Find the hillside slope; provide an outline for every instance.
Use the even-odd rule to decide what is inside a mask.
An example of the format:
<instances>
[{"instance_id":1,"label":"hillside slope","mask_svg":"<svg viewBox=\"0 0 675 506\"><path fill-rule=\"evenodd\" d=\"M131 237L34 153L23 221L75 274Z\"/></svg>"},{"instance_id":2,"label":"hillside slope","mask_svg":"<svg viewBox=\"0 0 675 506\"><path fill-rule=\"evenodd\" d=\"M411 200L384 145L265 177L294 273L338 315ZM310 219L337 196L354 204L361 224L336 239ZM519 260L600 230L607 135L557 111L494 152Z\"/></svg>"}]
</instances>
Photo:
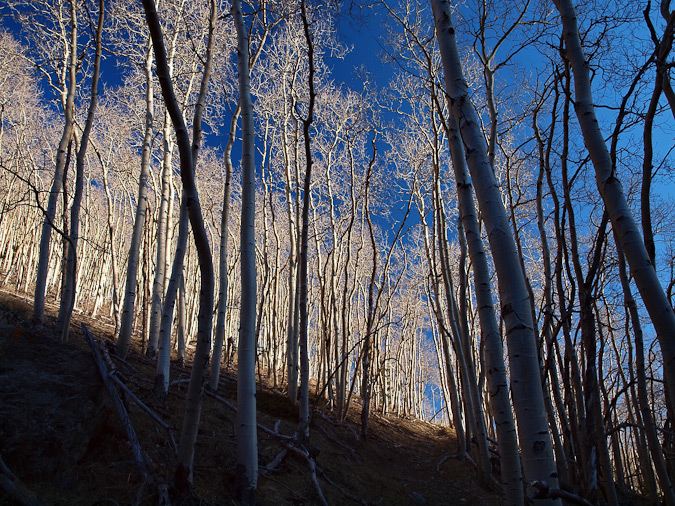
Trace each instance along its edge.
<instances>
[{"instance_id":1,"label":"hillside slope","mask_svg":"<svg viewBox=\"0 0 675 506\"><path fill-rule=\"evenodd\" d=\"M151 395L154 367L136 350L131 352L126 364L112 358L122 381L171 428L170 434L126 395L125 403L154 480L144 483L136 467L128 440L115 409L95 367L91 348L79 329L81 318L74 317L75 329L68 344L54 339L48 325L40 330L29 326L30 304L24 300L8 294L0 294L0 455L13 474L45 505L90 505L157 504L159 483L171 483L175 462L171 439L179 437L188 370L176 367L172 371L172 386L167 404L158 405ZM423 422L374 414L368 440L358 438L358 413L353 411L347 424L337 424L331 413L315 409L312 423L310 451L317 465L317 481L329 505L393 505L440 504L497 505L500 497L478 488L473 467L468 463L445 458L456 450L455 435L448 429ZM235 413L222 402L206 396L196 451L194 496L187 501L172 500L172 504L235 505L233 498L235 459ZM258 494L260 505L312 505L321 503L306 459L291 450L270 473L260 476ZM281 392L263 385L258 392L258 422L266 428L292 436L297 426L297 413ZM285 448L281 439L259 430L260 468L268 466ZM236 385L233 371L224 372L218 396L236 405ZM97 340L111 339L109 328L83 318ZM15 504L7 495L0 491L0 504Z\"/></svg>"}]
</instances>

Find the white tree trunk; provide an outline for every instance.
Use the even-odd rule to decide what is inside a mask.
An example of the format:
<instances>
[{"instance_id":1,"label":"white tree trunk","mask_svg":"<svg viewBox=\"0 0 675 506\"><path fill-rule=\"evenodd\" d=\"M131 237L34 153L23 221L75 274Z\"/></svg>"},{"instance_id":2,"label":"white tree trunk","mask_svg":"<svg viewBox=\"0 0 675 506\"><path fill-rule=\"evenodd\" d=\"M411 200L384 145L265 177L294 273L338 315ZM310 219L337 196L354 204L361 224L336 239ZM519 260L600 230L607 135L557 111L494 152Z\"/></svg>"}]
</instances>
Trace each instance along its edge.
<instances>
[{"instance_id":1,"label":"white tree trunk","mask_svg":"<svg viewBox=\"0 0 675 506\"><path fill-rule=\"evenodd\" d=\"M236 134L236 125L242 108L238 104L232 118L228 140L225 148L224 159L226 171L220 229L219 262L219 287L218 310L210 372L209 387L212 391L216 391L218 387L225 331L225 324L227 308L228 290L228 247L229 225L229 214L231 191L232 166L231 153Z\"/></svg>"},{"instance_id":2,"label":"white tree trunk","mask_svg":"<svg viewBox=\"0 0 675 506\"><path fill-rule=\"evenodd\" d=\"M55 217L58 198L63 186L63 176L66 166L68 146L71 140L74 122L75 97L77 85L77 68L78 64L77 53L78 46L76 8L75 2L71 2L71 33L70 46L64 50L64 59L69 59L68 70L68 87L61 92L66 96L64 103L64 112L65 122L63 132L58 146L53 183L50 190L48 202L43 223L39 251L34 298L33 319L42 324L44 317L45 299L50 260L50 240Z\"/></svg>"},{"instance_id":3,"label":"white tree trunk","mask_svg":"<svg viewBox=\"0 0 675 506\"><path fill-rule=\"evenodd\" d=\"M237 55L240 103L242 112L242 208L240 237L241 259L241 298L238 355L237 408L237 470L238 492L244 505L255 504L258 472L255 365L256 353L255 333L256 329L256 302L257 298L255 252L255 140L253 109L250 92L249 63L249 53L247 33L242 14L240 0L233 0L232 11L237 33L238 49Z\"/></svg>"},{"instance_id":4,"label":"white tree trunk","mask_svg":"<svg viewBox=\"0 0 675 506\"><path fill-rule=\"evenodd\" d=\"M437 37L441 53L449 102L460 130L465 149L465 156L475 188L481 212L484 219L497 274L503 318L505 323L511 374L511 387L516 415L522 460L526 479L544 482L553 488L557 488L557 475L546 415L534 328L532 320L530 302L514 239L510 229L500 190L490 163L484 137L474 108L468 94L468 86L464 78L456 43L449 0L432 0ZM561 504L558 499L541 499L538 504Z\"/></svg>"},{"instance_id":5,"label":"white tree trunk","mask_svg":"<svg viewBox=\"0 0 675 506\"><path fill-rule=\"evenodd\" d=\"M675 314L659 281L627 202L622 186L613 169L612 162L595 114L588 67L580 42L575 10L570 0L554 0L562 18L563 36L565 43L566 55L570 62L574 73L575 97L574 106L588 152L595 169L597 187L602 197L616 235L619 239L644 304L650 316L658 337L663 357L664 376L671 405L675 405Z\"/></svg>"},{"instance_id":6,"label":"white tree trunk","mask_svg":"<svg viewBox=\"0 0 675 506\"><path fill-rule=\"evenodd\" d=\"M464 226L467 244L473 270L476 301L487 367L486 373L492 414L495 420L501 468L501 478L505 499L505 505L524 505L522 476L516 429L510 402L508 384L503 356L503 347L493 300L488 263L482 240L469 177L461 139L453 115L448 118L449 142L458 195L460 217Z\"/></svg>"},{"instance_id":7,"label":"white tree trunk","mask_svg":"<svg viewBox=\"0 0 675 506\"><path fill-rule=\"evenodd\" d=\"M164 118L163 137L163 156L161 186L161 197L158 220L156 243L155 271L152 288L152 300L148 343L146 354L149 358L155 358L157 353L165 289L167 253L167 239L169 224L169 217L170 195L172 191L171 179L173 143L169 116L167 111Z\"/></svg>"},{"instance_id":8,"label":"white tree trunk","mask_svg":"<svg viewBox=\"0 0 675 506\"><path fill-rule=\"evenodd\" d=\"M61 301L57 321L57 332L60 332L62 340L67 341L69 333L71 318L75 303L78 273L78 254L77 249L79 237L79 216L84 186L84 169L86 153L97 105L98 93L98 81L100 73L101 47L101 41L103 29L104 9L104 0L99 0L99 12L95 44L95 57L92 78L90 102L84 129L76 158L76 187L71 209L71 224L66 269Z\"/></svg>"},{"instance_id":9,"label":"white tree trunk","mask_svg":"<svg viewBox=\"0 0 675 506\"><path fill-rule=\"evenodd\" d=\"M170 278L162 308L162 315L160 324L154 393L159 400L165 400L168 392L170 371L171 345L171 339L174 311L179 288L183 275L183 267L185 254L188 245L189 225L185 195L183 195L180 209L178 238Z\"/></svg>"},{"instance_id":10,"label":"white tree trunk","mask_svg":"<svg viewBox=\"0 0 675 506\"><path fill-rule=\"evenodd\" d=\"M135 310L137 277L140 248L142 242L147 210L148 179L150 172L150 162L154 109L154 91L152 75L153 53L151 39L148 43L144 70L146 82L146 103L145 128L142 149L141 168L136 211L128 259L125 295L121 318L119 335L116 346L117 353L124 358L127 353L132 331Z\"/></svg>"},{"instance_id":11,"label":"white tree trunk","mask_svg":"<svg viewBox=\"0 0 675 506\"><path fill-rule=\"evenodd\" d=\"M178 464L175 475L176 489L182 494L188 493L192 485L193 477L194 451L200 419L203 387L210 351L214 289L213 261L203 219L201 207L194 179L194 164L192 148L182 112L176 100L164 46L161 28L155 5L154 0L142 0L149 29L151 33L157 66L157 73L166 106L174 126L180 156L181 176L188 214L198 256L201 281L198 322L197 342L188 390L178 455ZM211 0L210 37L212 35L216 14L215 0ZM203 81L209 82L206 68L210 65L205 65ZM195 113L196 117L202 112L198 103ZM199 146L199 139L195 138L195 143ZM207 61L212 56L207 53Z\"/></svg>"}]
</instances>

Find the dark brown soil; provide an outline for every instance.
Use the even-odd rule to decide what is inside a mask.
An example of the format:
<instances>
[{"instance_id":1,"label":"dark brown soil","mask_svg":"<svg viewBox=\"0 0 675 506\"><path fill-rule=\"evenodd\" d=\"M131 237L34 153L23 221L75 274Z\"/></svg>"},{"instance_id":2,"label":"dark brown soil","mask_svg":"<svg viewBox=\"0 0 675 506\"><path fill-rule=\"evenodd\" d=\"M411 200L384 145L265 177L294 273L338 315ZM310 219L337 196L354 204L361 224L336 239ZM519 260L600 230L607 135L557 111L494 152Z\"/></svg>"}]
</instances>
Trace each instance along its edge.
<instances>
[{"instance_id":1,"label":"dark brown soil","mask_svg":"<svg viewBox=\"0 0 675 506\"><path fill-rule=\"evenodd\" d=\"M83 316L76 317L68 344L55 339L49 325L39 328L29 325L31 306L27 299L4 293L0 295L0 456L19 479L46 506L157 504L157 482L172 483L176 459L166 432L128 398L126 404L142 448L151 462L152 483L143 483L115 409L97 373L90 348L79 329L82 319L98 340L111 339L111 328ZM368 439L359 438L358 412L354 409L346 423L338 424L330 412L315 412L311 428L310 450L316 461L321 489L329 505L452 505L499 505L500 497L478 487L475 470L469 463L443 458L457 451L455 436L452 430L424 422L373 414ZM171 504L237 505L233 497L235 469L235 413L217 400L205 397L195 458L193 498L186 500L173 499ZM258 503L264 506L320 504L307 461L290 453L271 473L258 479ZM172 385L167 404L158 406L151 394L155 367L136 349L127 357L131 368L115 360L125 383L171 427L174 438L179 440L186 384ZM258 392L258 422L272 429L278 421L280 433L292 435L297 427L296 408L292 407L282 392L264 385ZM265 468L285 446L278 439L259 430L259 465ZM235 372L225 371L217 394L235 404ZM174 367L171 380L186 379L190 371ZM0 490L0 504L14 504Z\"/></svg>"}]
</instances>

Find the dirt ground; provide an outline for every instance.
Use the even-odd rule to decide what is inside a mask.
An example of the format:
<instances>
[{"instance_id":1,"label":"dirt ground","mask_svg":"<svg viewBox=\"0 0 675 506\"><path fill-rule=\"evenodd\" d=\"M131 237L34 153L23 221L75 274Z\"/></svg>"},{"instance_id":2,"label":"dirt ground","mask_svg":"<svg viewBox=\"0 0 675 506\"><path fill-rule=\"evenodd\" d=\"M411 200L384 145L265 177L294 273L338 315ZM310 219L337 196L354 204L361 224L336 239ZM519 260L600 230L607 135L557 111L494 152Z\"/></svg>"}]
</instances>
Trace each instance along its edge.
<instances>
[{"instance_id":1,"label":"dirt ground","mask_svg":"<svg viewBox=\"0 0 675 506\"><path fill-rule=\"evenodd\" d=\"M54 338L50 320L41 328L30 326L31 303L27 299L0 292L0 455L10 470L36 496L40 504L71 506L158 504L158 483L172 484L176 461L168 433L129 398L124 399L154 481L144 482L136 468L130 446L115 409L96 370L91 349L80 329L82 319L97 340L111 340L111 328L102 321L75 315L69 343L64 343ZM312 417L310 451L316 462L318 482L329 505L499 505L500 496L479 488L475 469L470 463L446 458L457 450L455 435L451 430L430 423L372 414L368 440L359 437L358 411L354 407L346 423L338 424L331 412L317 410ZM193 495L189 500L172 498L172 504L228 505L237 503L233 498L235 467L235 414L226 404L205 396L195 458ZM154 366L136 348L129 353L126 365L113 357L120 379L168 425L175 440L179 440L186 386L190 370L173 367L168 403L160 405L152 397ZM306 460L291 452L269 473L259 475L258 503L264 506L321 504ZM259 424L291 436L297 428L297 414L282 392L263 385L257 393ZM264 469L284 448L284 443L259 429L259 466ZM217 395L236 405L235 371L224 371ZM0 491L0 504L15 504Z\"/></svg>"}]
</instances>

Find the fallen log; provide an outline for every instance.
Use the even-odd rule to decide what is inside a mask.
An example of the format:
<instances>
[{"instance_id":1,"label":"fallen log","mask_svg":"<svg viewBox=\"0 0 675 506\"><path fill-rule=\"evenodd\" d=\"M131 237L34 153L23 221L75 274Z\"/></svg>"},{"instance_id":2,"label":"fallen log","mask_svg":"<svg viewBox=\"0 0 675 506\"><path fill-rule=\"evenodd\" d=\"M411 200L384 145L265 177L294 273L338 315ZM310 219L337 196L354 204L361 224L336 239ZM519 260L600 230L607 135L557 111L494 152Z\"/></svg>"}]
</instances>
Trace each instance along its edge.
<instances>
[{"instance_id":1,"label":"fallen log","mask_svg":"<svg viewBox=\"0 0 675 506\"><path fill-rule=\"evenodd\" d=\"M82 331L87 338L91 347L97 369L107 391L112 399L132 449L135 463L138 470L145 481L149 476L147 463L142 451L137 435L129 417L128 413L115 387L108 371L103 357L92 335L83 322L82 324Z\"/></svg>"}]
</instances>

